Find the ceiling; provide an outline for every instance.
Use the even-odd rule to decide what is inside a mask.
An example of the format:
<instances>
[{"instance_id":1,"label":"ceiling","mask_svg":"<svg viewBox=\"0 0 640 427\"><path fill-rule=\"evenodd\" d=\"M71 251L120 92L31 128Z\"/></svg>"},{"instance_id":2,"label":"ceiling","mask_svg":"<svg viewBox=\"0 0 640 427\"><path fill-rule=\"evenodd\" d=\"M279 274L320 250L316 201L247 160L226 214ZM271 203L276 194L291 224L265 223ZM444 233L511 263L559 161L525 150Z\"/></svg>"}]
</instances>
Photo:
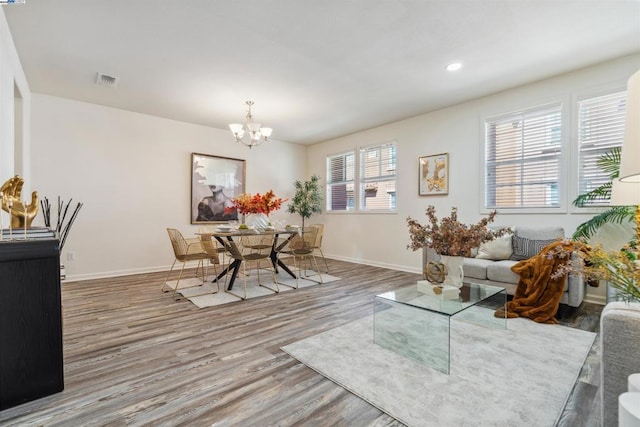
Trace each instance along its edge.
<instances>
[{"instance_id":1,"label":"ceiling","mask_svg":"<svg viewBox=\"0 0 640 427\"><path fill-rule=\"evenodd\" d=\"M296 0L27 0L27 4L3 6L31 91L113 107L223 129L231 122L244 122L245 100L253 100L255 120L275 129L271 138L306 145L417 115L614 58L640 52L640 1L636 0ZM95 84L97 72L120 78L117 88ZM463 69L448 73L444 67L455 60L463 63Z\"/></svg>"}]
</instances>

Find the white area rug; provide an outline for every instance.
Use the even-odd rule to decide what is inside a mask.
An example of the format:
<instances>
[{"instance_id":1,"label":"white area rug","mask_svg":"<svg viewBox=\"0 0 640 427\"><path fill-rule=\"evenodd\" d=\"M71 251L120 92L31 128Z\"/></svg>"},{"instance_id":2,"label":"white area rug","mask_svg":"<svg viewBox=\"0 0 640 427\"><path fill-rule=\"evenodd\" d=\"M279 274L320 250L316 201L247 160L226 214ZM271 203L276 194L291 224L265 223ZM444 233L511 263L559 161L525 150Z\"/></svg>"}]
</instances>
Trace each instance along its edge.
<instances>
[{"instance_id":1,"label":"white area rug","mask_svg":"<svg viewBox=\"0 0 640 427\"><path fill-rule=\"evenodd\" d=\"M220 284L220 292L218 292L218 285L211 282L215 276L211 276L206 278L204 286L201 279L197 278L181 279L178 292L199 308L215 306L233 302L241 301L239 298L223 291L225 284L223 278ZM256 270L248 271L246 290L247 299L276 294L271 290L258 285ZM278 288L280 293L296 290L292 288L296 284L296 280L283 271L275 276L279 283ZM315 281L319 280L318 275L315 271L308 270L305 274L309 279L298 278L298 288L302 288L321 285ZM260 279L262 284L275 289L270 272L266 270L261 270ZM233 292L239 295L243 295L243 288L244 278L240 273L234 283ZM339 280L341 278L321 273L323 284ZM167 288L175 289L176 281L170 281L166 283Z\"/></svg>"},{"instance_id":2,"label":"white area rug","mask_svg":"<svg viewBox=\"0 0 640 427\"><path fill-rule=\"evenodd\" d=\"M557 325L538 324L528 319L508 319L508 330L491 329L453 319L451 326L451 374L447 375L373 343L373 317L368 317L286 346L281 349L306 365L367 401L398 420L410 426L554 426L561 414L596 334Z\"/></svg>"}]
</instances>

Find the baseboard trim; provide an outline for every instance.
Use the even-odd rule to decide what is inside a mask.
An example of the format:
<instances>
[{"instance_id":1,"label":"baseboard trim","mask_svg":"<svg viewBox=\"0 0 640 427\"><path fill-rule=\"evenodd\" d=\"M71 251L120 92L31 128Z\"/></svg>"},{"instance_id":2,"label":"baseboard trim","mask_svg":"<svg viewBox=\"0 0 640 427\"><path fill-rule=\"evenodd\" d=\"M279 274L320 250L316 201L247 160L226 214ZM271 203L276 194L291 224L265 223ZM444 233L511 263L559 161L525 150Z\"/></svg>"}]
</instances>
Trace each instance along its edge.
<instances>
[{"instance_id":1,"label":"baseboard trim","mask_svg":"<svg viewBox=\"0 0 640 427\"><path fill-rule=\"evenodd\" d=\"M79 281L100 279L141 274L169 271L172 265L167 265L165 266L161 266L141 268L104 272L85 274L71 275L67 275L65 280L62 281L62 284Z\"/></svg>"},{"instance_id":2,"label":"baseboard trim","mask_svg":"<svg viewBox=\"0 0 640 427\"><path fill-rule=\"evenodd\" d=\"M385 268L398 271L414 273L418 274L422 274L422 271L420 267L413 268L402 265L398 265L386 263L369 261L347 257L328 255L330 256L325 255L326 258L338 260L363 265Z\"/></svg>"}]
</instances>

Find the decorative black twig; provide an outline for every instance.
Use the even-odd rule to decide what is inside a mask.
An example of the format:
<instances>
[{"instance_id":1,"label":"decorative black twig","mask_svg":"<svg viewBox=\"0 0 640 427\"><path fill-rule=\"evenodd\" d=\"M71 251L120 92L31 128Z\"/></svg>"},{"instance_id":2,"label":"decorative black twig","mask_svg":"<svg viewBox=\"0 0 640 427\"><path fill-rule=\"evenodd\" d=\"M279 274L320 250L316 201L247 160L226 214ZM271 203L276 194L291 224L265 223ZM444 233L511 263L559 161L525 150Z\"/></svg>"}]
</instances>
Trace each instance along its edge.
<instances>
[{"instance_id":1,"label":"decorative black twig","mask_svg":"<svg viewBox=\"0 0 640 427\"><path fill-rule=\"evenodd\" d=\"M64 227L61 233L61 238L60 249L62 249L66 241L66 239L70 230L70 229L76 218L78 213L83 205L82 203L77 203L77 204L69 220L65 226ZM68 205L67 203L67 209L70 203L70 201ZM66 208L65 210L65 217L66 215Z\"/></svg>"},{"instance_id":2,"label":"decorative black twig","mask_svg":"<svg viewBox=\"0 0 640 427\"><path fill-rule=\"evenodd\" d=\"M62 250L69 232L79 212L83 205L83 203L78 202L65 225L65 222L72 199L71 199L66 203L60 200L60 196L58 196L58 212L55 230L60 241L60 250ZM51 206L46 196L41 202L45 226L51 228L51 215L50 210Z\"/></svg>"},{"instance_id":3,"label":"decorative black twig","mask_svg":"<svg viewBox=\"0 0 640 427\"><path fill-rule=\"evenodd\" d=\"M47 228L51 228L50 221L50 204L47 198L45 196L45 199L40 201L41 206L44 220L44 223Z\"/></svg>"}]
</instances>

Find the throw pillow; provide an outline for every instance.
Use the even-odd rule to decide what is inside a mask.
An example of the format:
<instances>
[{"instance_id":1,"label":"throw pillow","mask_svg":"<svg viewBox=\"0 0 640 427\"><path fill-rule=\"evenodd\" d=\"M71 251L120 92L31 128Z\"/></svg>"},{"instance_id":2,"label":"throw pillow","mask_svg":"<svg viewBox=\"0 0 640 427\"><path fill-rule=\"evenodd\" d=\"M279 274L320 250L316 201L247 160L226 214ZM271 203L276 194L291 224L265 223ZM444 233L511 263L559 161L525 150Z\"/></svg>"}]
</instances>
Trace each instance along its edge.
<instances>
[{"instance_id":1,"label":"throw pillow","mask_svg":"<svg viewBox=\"0 0 640 427\"><path fill-rule=\"evenodd\" d=\"M513 253L510 258L512 260L525 260L530 258L536 255L546 246L556 241L558 239L542 240L534 240L520 237L516 236L513 236Z\"/></svg>"},{"instance_id":2,"label":"throw pillow","mask_svg":"<svg viewBox=\"0 0 640 427\"><path fill-rule=\"evenodd\" d=\"M491 241L480 244L476 258L480 259L499 260L509 260L512 254L512 234L509 233L502 236L498 237Z\"/></svg>"}]
</instances>

